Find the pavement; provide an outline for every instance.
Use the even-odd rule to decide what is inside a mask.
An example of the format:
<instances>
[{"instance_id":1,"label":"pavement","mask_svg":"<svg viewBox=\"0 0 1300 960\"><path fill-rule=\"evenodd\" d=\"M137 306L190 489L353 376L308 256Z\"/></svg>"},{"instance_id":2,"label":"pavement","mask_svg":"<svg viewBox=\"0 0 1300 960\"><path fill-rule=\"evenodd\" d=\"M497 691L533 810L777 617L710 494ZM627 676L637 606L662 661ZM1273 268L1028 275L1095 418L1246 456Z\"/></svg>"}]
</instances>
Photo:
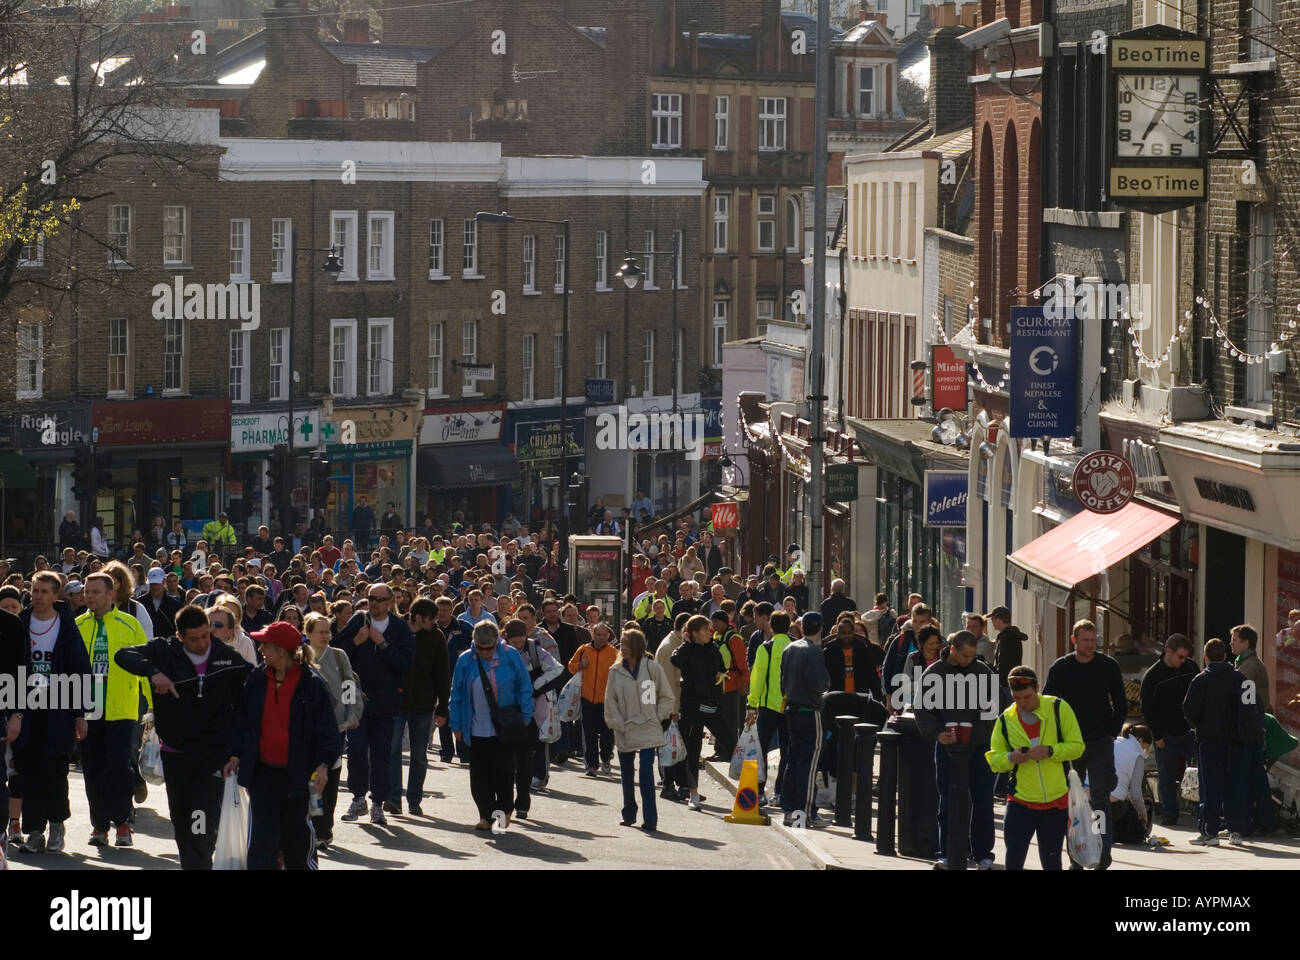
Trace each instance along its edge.
<instances>
[{"instance_id":1,"label":"pavement","mask_svg":"<svg viewBox=\"0 0 1300 960\"><path fill-rule=\"evenodd\" d=\"M701 781L707 799L702 812L656 798L659 815L657 834L620 826L622 795L616 755L612 775L588 779L574 760L561 769L553 766L548 789L534 796L528 821L516 820L500 835L473 830L478 815L470 795L468 766L442 763L431 755L421 817L387 814L387 827L370 825L367 817L357 823L335 822L335 847L320 857L320 869L521 869L543 867L614 869L807 870L817 866L803 847L772 827L726 824L722 817L731 811L733 795ZM10 857L10 870L179 870L163 786L150 786L149 798L138 807L134 848L93 848L87 844L90 828L84 785L80 773L72 770L68 779L72 811L65 853L36 855L17 852ZM351 796L342 791L337 813L344 813Z\"/></svg>"}]
</instances>

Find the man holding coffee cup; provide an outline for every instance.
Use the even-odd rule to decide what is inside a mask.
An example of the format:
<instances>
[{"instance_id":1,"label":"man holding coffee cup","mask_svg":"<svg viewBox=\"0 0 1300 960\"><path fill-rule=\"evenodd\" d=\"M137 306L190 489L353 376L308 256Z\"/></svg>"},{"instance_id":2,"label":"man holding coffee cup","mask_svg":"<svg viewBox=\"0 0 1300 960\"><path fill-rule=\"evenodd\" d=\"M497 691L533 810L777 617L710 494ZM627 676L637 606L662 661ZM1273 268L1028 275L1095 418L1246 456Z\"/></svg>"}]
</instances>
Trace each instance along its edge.
<instances>
[{"instance_id":1,"label":"man holding coffee cup","mask_svg":"<svg viewBox=\"0 0 1300 960\"><path fill-rule=\"evenodd\" d=\"M997 676L987 664L977 659L977 636L963 629L950 636L947 654L929 667L922 675L920 689L913 693L918 733L935 744L935 766L939 800L938 821L940 850L934 869L948 869L948 811L950 799L950 753L954 747L969 753L970 830L968 848L980 871L992 869L994 858L994 776L984 756L999 707Z\"/></svg>"}]
</instances>

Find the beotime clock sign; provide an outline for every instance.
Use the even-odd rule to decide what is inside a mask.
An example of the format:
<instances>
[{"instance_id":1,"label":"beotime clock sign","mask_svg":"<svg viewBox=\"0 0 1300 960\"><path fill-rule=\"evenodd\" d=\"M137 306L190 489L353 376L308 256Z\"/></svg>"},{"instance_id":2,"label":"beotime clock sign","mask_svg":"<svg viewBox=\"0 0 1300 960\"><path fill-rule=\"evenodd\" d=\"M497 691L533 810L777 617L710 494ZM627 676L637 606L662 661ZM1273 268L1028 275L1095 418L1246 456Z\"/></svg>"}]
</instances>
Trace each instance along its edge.
<instances>
[{"instance_id":1,"label":"beotime clock sign","mask_svg":"<svg viewBox=\"0 0 1300 960\"><path fill-rule=\"evenodd\" d=\"M1111 144L1108 182L1110 198L1117 204L1151 212L1164 212L1207 198L1206 138L1208 130L1208 41L1196 35L1164 26L1150 26L1112 37L1109 44L1111 87Z\"/></svg>"}]
</instances>

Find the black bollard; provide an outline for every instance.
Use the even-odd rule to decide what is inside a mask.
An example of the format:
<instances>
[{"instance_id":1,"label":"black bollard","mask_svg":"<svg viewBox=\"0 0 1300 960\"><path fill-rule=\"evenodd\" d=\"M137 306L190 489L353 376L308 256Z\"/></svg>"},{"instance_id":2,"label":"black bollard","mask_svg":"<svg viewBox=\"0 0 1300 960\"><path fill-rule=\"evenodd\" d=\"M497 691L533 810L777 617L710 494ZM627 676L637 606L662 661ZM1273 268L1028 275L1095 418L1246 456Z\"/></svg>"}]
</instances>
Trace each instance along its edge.
<instances>
[{"instance_id":1,"label":"black bollard","mask_svg":"<svg viewBox=\"0 0 1300 960\"><path fill-rule=\"evenodd\" d=\"M852 794L854 785L853 772L854 747L853 728L859 717L843 715L836 717L838 743L837 748L837 775L834 824L840 826L851 826L853 809Z\"/></svg>"},{"instance_id":2,"label":"black bollard","mask_svg":"<svg viewBox=\"0 0 1300 960\"><path fill-rule=\"evenodd\" d=\"M947 839L947 869L952 870L966 870L970 853L969 846L971 809L970 778L971 748L969 744L953 744L946 747L949 771L948 786L946 835Z\"/></svg>"},{"instance_id":3,"label":"black bollard","mask_svg":"<svg viewBox=\"0 0 1300 960\"><path fill-rule=\"evenodd\" d=\"M854 834L856 839L868 841L872 840L871 812L871 794L873 774L873 762L876 736L879 729L875 724L857 723L854 728L856 732L855 774L856 778L857 802L854 823Z\"/></svg>"},{"instance_id":4,"label":"black bollard","mask_svg":"<svg viewBox=\"0 0 1300 960\"><path fill-rule=\"evenodd\" d=\"M877 817L876 852L881 855L892 856L896 854L895 845L896 813L899 761L899 753L902 737L897 731L886 728L877 735L881 750L881 767L878 788L879 807Z\"/></svg>"}]
</instances>

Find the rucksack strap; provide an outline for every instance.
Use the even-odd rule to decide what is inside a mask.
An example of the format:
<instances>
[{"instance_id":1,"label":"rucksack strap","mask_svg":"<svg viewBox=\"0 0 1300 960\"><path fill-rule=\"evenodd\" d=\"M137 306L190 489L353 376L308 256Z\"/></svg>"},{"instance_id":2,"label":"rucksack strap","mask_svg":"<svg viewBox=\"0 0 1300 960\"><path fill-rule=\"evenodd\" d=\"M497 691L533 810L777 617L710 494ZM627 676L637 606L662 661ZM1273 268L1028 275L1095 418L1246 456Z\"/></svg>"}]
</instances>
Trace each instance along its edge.
<instances>
[{"instance_id":1,"label":"rucksack strap","mask_svg":"<svg viewBox=\"0 0 1300 960\"><path fill-rule=\"evenodd\" d=\"M1054 701L1054 714L1056 727L1056 731L1058 736L1058 744L1063 743L1063 735L1061 727L1060 710L1061 700L1058 696Z\"/></svg>"}]
</instances>

